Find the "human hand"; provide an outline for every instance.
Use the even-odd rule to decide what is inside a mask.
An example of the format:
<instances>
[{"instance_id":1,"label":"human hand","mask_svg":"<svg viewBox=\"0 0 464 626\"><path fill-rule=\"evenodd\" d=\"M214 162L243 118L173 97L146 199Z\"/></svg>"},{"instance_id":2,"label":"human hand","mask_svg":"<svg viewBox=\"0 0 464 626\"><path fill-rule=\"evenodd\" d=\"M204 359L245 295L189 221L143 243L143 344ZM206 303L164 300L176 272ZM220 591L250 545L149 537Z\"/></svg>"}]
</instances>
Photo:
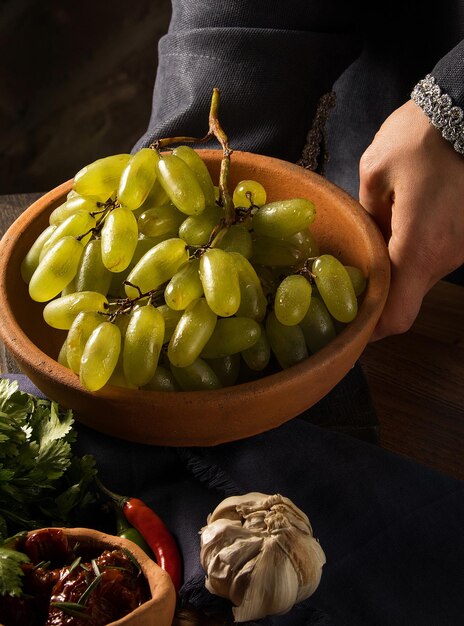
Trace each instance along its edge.
<instances>
[{"instance_id":1,"label":"human hand","mask_svg":"<svg viewBox=\"0 0 464 626\"><path fill-rule=\"evenodd\" d=\"M360 180L359 201L374 218L382 231L388 246L392 272L390 290L384 310L370 341L374 341L389 335L405 332L410 328L418 313L424 296L433 285L464 262L464 159L429 121L424 112L411 100L393 112L383 124L360 160Z\"/></svg>"}]
</instances>

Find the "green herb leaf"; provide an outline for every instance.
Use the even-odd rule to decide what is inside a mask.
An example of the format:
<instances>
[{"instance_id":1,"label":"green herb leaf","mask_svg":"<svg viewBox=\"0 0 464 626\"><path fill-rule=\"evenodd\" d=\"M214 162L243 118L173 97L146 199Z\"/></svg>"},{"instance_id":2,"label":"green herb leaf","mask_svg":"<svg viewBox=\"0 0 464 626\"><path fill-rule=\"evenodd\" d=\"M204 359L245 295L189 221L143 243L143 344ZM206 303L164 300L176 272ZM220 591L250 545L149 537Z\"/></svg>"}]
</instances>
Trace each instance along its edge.
<instances>
[{"instance_id":1,"label":"green herb leaf","mask_svg":"<svg viewBox=\"0 0 464 626\"><path fill-rule=\"evenodd\" d=\"M91 561L91 565L94 573L96 577L100 576L101 573L97 563L95 559L92 559Z\"/></svg>"},{"instance_id":2,"label":"green herb leaf","mask_svg":"<svg viewBox=\"0 0 464 626\"><path fill-rule=\"evenodd\" d=\"M5 379L0 379L0 434L2 438L2 442L0 448L0 459L8 459L17 455L20 448L27 439L28 435L26 427L26 420L33 407L33 401L28 394L19 391L17 381L11 383Z\"/></svg>"},{"instance_id":3,"label":"green herb leaf","mask_svg":"<svg viewBox=\"0 0 464 626\"><path fill-rule=\"evenodd\" d=\"M101 582L103 575L103 573L99 573L93 580L82 594L78 600L78 604L81 605L85 606L86 603L89 596L93 591Z\"/></svg>"},{"instance_id":4,"label":"green herb leaf","mask_svg":"<svg viewBox=\"0 0 464 626\"><path fill-rule=\"evenodd\" d=\"M74 617L88 619L90 615L86 614L86 610L85 606L77 603L69 602L51 602L49 606L56 608L60 610L64 613Z\"/></svg>"},{"instance_id":5,"label":"green herb leaf","mask_svg":"<svg viewBox=\"0 0 464 626\"><path fill-rule=\"evenodd\" d=\"M35 437L39 444L41 449L48 446L52 442L63 439L70 434L72 427L74 421L70 409L60 416L58 405L55 402L43 404L44 400L39 406L45 410L48 418L40 421L36 426L34 430Z\"/></svg>"},{"instance_id":6,"label":"green herb leaf","mask_svg":"<svg viewBox=\"0 0 464 626\"><path fill-rule=\"evenodd\" d=\"M7 548L0 547L0 596L8 594L14 596L20 596L22 591L22 580L23 572L20 564L29 562L29 558L23 553Z\"/></svg>"},{"instance_id":7,"label":"green herb leaf","mask_svg":"<svg viewBox=\"0 0 464 626\"><path fill-rule=\"evenodd\" d=\"M77 434L73 427L73 416L70 410L62 411L56 403L19 391L17 382L0 378L0 539L24 529L30 529L45 526L71 526L80 521L77 513L95 502L94 492L90 487L96 475L95 460L89 455L79 458L73 454L72 445L75 441Z\"/></svg>"},{"instance_id":8,"label":"green herb leaf","mask_svg":"<svg viewBox=\"0 0 464 626\"><path fill-rule=\"evenodd\" d=\"M74 569L80 565L82 556L80 556L76 558L70 566L68 571L68 575L74 571Z\"/></svg>"},{"instance_id":9,"label":"green herb leaf","mask_svg":"<svg viewBox=\"0 0 464 626\"><path fill-rule=\"evenodd\" d=\"M140 565L134 555L125 547L123 547L122 550L128 559L136 569L139 574L141 570L141 569Z\"/></svg>"}]
</instances>

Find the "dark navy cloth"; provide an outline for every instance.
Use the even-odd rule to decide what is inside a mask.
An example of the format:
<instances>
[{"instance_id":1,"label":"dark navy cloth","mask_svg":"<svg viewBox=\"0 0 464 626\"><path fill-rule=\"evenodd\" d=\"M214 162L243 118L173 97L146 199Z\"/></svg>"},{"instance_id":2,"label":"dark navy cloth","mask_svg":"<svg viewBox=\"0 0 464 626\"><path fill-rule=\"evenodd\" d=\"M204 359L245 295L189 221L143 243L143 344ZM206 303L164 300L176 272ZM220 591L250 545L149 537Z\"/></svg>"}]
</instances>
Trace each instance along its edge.
<instances>
[{"instance_id":1,"label":"dark navy cloth","mask_svg":"<svg viewBox=\"0 0 464 626\"><path fill-rule=\"evenodd\" d=\"M447 0L431 9L418 0L392 0L380 3L364 0L285 0L220 0L172 0L173 11L169 31L159 42L159 62L154 91L152 114L148 129L135 147L147 146L154 138L184 134L201 137L207 129L207 117L212 87L221 88L220 116L233 148L295 161L300 158L320 95L333 89L336 94L336 104L329 118L327 144L329 158L324 175L357 198L359 184L358 167L359 159L386 117L409 98L414 85L428 73L433 73L442 89L452 97L455 104L464 108L464 0Z\"/></svg>"},{"instance_id":2,"label":"dark navy cloth","mask_svg":"<svg viewBox=\"0 0 464 626\"><path fill-rule=\"evenodd\" d=\"M76 453L90 453L95 456L102 481L115 491L142 498L161 515L176 537L184 558L184 584L181 590L181 602L213 613L230 614L230 604L205 592L204 575L199 562L200 530L212 510L225 496L253 491L284 494L307 513L327 558L320 585L315 594L286 615L258 621L259 626L456 626L463 624L464 606L464 484L371 444L317 427L302 419L296 418L277 429L245 440L207 448L173 448L138 445L109 437L77 424ZM21 388L38 393L25 377L19 376Z\"/></svg>"}]
</instances>

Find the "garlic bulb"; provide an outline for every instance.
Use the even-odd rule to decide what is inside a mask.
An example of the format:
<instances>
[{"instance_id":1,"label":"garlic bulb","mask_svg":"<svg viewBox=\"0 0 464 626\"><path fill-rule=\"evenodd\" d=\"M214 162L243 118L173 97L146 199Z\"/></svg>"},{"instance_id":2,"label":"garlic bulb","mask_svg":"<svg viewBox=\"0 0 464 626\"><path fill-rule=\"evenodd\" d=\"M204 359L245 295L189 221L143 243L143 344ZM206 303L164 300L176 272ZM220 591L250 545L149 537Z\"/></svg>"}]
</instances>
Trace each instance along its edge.
<instances>
[{"instance_id":1,"label":"garlic bulb","mask_svg":"<svg viewBox=\"0 0 464 626\"><path fill-rule=\"evenodd\" d=\"M278 494L270 495L255 492L244 495L229 497L222 501L208 517L208 524L201 529L201 563L206 573L205 587L212 593L230 599L234 605L233 612L236 622L258 619L269 615L286 613L297 603L309 597L318 588L326 555L314 537L308 517L289 499Z\"/></svg>"}]
</instances>

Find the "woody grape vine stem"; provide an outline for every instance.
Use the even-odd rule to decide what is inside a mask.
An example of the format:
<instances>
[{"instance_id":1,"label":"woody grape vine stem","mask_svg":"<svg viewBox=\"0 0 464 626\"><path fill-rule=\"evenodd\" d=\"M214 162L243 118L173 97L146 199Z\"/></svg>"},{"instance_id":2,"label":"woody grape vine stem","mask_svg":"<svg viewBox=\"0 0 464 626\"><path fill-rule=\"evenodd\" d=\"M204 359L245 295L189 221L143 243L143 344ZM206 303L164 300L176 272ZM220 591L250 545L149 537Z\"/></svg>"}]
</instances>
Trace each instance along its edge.
<instances>
[{"instance_id":1,"label":"woody grape vine stem","mask_svg":"<svg viewBox=\"0 0 464 626\"><path fill-rule=\"evenodd\" d=\"M230 166L230 157L233 151L230 147L228 139L219 121L218 113L219 105L219 89L215 87L212 94L209 116L209 128L207 134L201 138L182 136L157 139L150 146L151 148L158 151L175 143L205 143L214 137L219 141L223 151L223 156L221 162L219 181L219 186L220 200L225 212L225 225L229 226L235 222L235 211L232 199L228 189L228 178Z\"/></svg>"}]
</instances>

